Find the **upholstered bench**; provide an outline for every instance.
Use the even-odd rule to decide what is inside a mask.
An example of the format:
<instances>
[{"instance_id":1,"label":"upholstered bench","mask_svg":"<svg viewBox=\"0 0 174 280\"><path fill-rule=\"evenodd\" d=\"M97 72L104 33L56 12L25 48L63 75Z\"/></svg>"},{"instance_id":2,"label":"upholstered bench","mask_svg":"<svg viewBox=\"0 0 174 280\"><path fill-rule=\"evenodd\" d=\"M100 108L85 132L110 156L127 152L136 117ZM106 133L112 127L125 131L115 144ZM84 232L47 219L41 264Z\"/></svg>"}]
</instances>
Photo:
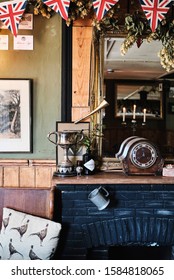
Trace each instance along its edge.
<instances>
[{"instance_id":1,"label":"upholstered bench","mask_svg":"<svg viewBox=\"0 0 174 280\"><path fill-rule=\"evenodd\" d=\"M59 236L61 229L61 224L53 220L54 214L54 188L37 188L39 189L31 188L0 188L0 225L1 229L0 238L0 259L10 259L8 260L17 259L31 260L38 259L53 259L58 246Z\"/></svg>"}]
</instances>

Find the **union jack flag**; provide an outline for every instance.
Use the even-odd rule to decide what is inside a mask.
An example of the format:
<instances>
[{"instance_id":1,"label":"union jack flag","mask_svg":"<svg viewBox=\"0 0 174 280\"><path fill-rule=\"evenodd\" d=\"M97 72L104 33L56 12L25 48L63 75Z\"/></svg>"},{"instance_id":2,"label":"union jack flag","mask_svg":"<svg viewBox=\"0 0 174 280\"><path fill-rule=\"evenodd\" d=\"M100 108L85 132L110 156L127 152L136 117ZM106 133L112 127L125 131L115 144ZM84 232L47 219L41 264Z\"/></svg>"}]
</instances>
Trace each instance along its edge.
<instances>
[{"instance_id":1,"label":"union jack flag","mask_svg":"<svg viewBox=\"0 0 174 280\"><path fill-rule=\"evenodd\" d=\"M22 0L18 0L14 1L2 2L0 4L0 19L10 30L15 37L17 36L18 28L19 24L26 7L27 2L26 0L20 1Z\"/></svg>"},{"instance_id":2,"label":"union jack flag","mask_svg":"<svg viewBox=\"0 0 174 280\"><path fill-rule=\"evenodd\" d=\"M46 4L48 6L56 12L60 14L62 18L64 18L66 21L68 17L68 13L70 2L70 0L43 0L44 4Z\"/></svg>"},{"instance_id":3,"label":"union jack flag","mask_svg":"<svg viewBox=\"0 0 174 280\"><path fill-rule=\"evenodd\" d=\"M120 0L93 0L93 6L98 20L101 20L107 12L110 9Z\"/></svg>"},{"instance_id":4,"label":"union jack flag","mask_svg":"<svg viewBox=\"0 0 174 280\"><path fill-rule=\"evenodd\" d=\"M150 24L150 26L153 32L154 32L157 27L158 23L163 19L165 15L168 11L170 7L171 2L174 2L170 0L139 0L142 8L146 16L146 17Z\"/></svg>"}]
</instances>

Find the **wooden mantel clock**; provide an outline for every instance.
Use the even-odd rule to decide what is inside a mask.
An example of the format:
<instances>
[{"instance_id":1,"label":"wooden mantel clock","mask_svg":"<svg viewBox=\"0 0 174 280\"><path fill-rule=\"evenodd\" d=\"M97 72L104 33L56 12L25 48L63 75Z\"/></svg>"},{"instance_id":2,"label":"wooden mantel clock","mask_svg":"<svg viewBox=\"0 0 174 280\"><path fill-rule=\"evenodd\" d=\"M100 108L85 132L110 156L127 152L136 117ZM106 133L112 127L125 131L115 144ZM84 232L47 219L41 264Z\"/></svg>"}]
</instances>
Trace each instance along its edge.
<instances>
[{"instance_id":1,"label":"wooden mantel clock","mask_svg":"<svg viewBox=\"0 0 174 280\"><path fill-rule=\"evenodd\" d=\"M141 138L137 136L133 136L124 140L121 145L119 151L116 155L117 158L122 161L123 165L123 170L125 174L130 175L162 175L162 171L164 163L164 161L162 157L158 148L152 142L145 138Z\"/></svg>"}]
</instances>

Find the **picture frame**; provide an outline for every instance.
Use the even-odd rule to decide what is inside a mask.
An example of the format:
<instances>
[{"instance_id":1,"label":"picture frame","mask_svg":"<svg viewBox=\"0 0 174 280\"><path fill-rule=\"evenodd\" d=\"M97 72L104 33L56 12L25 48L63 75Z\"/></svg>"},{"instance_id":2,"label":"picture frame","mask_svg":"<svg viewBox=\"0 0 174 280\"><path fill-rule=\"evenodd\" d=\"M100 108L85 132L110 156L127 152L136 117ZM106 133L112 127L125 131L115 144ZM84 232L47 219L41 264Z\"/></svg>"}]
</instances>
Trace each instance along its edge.
<instances>
[{"instance_id":1,"label":"picture frame","mask_svg":"<svg viewBox=\"0 0 174 280\"><path fill-rule=\"evenodd\" d=\"M32 99L32 79L0 79L0 153L11 153L28 152L32 152Z\"/></svg>"},{"instance_id":2,"label":"picture frame","mask_svg":"<svg viewBox=\"0 0 174 280\"><path fill-rule=\"evenodd\" d=\"M22 19L19 24L19 29L24 30L33 30L33 14L31 13L24 13Z\"/></svg>"},{"instance_id":3,"label":"picture frame","mask_svg":"<svg viewBox=\"0 0 174 280\"><path fill-rule=\"evenodd\" d=\"M8 35L0 35L0 50L8 50L9 46L9 40Z\"/></svg>"},{"instance_id":4,"label":"picture frame","mask_svg":"<svg viewBox=\"0 0 174 280\"><path fill-rule=\"evenodd\" d=\"M13 49L16 50L27 50L32 51L33 49L33 35L19 35L15 37L14 36L13 45Z\"/></svg>"},{"instance_id":5,"label":"picture frame","mask_svg":"<svg viewBox=\"0 0 174 280\"><path fill-rule=\"evenodd\" d=\"M61 122L57 121L56 124L56 131L59 132L66 130L71 131L79 131L83 130L83 133L88 135L90 130L90 123L88 122L81 122L77 124L76 124L73 122ZM69 150L68 157L73 163L74 164L75 164L77 160L82 160L83 155L86 151L86 150L85 146L80 146L80 148L79 150L75 149L75 151L73 151ZM56 147L56 165L57 165L63 160L64 156L64 152L62 148L58 145ZM74 152L77 151L77 153Z\"/></svg>"}]
</instances>

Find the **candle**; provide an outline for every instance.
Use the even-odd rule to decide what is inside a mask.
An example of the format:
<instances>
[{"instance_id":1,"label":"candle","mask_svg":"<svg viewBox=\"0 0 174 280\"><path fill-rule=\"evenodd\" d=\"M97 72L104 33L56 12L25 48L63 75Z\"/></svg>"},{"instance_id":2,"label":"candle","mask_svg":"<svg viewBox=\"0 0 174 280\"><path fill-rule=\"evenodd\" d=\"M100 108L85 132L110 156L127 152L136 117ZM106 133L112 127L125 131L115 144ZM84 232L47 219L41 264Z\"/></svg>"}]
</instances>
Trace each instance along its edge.
<instances>
[{"instance_id":1,"label":"candle","mask_svg":"<svg viewBox=\"0 0 174 280\"><path fill-rule=\"evenodd\" d=\"M146 120L146 108L144 108L143 111L143 121L145 124Z\"/></svg>"},{"instance_id":2,"label":"candle","mask_svg":"<svg viewBox=\"0 0 174 280\"><path fill-rule=\"evenodd\" d=\"M123 107L123 122L125 122L126 109L127 108Z\"/></svg>"},{"instance_id":3,"label":"candle","mask_svg":"<svg viewBox=\"0 0 174 280\"><path fill-rule=\"evenodd\" d=\"M136 105L134 103L133 108L133 119L135 119L136 113Z\"/></svg>"}]
</instances>

